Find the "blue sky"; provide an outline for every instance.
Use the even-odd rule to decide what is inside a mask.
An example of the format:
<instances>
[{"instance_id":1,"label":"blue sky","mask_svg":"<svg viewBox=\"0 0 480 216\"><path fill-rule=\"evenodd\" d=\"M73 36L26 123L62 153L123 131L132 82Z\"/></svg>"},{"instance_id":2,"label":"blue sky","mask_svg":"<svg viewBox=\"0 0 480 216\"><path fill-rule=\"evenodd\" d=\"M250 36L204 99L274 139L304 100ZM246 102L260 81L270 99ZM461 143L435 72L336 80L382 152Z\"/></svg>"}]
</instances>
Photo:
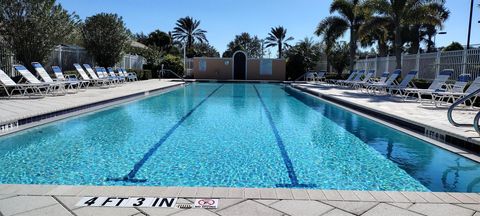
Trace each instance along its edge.
<instances>
[{"instance_id":1,"label":"blue sky","mask_svg":"<svg viewBox=\"0 0 480 216\"><path fill-rule=\"evenodd\" d=\"M262 38L266 37L271 27L281 25L287 28L289 35L294 37L296 41L306 37L312 37L316 40L321 40L313 34L315 27L321 19L329 15L328 11L331 1L323 0L298 0L294 1L284 0L267 1L263 0L220 0L176 0L170 1L145 0L58 0L68 11L75 11L82 19L100 12L116 13L122 16L128 28L134 33L141 32L148 33L156 29L164 31L171 31L175 25L176 20L181 17L188 16L201 20L201 28L207 31L207 39L221 54L226 48L227 43L233 39L235 35L245 31ZM447 0L447 6L451 12L450 18L445 24L444 31L447 31L447 35L439 35L436 42L440 46L447 45L452 41L457 41L466 45L469 8L469 0ZM480 8L474 7L474 19L472 27L472 44L480 44ZM479 4L480 0L475 0L475 4ZM274 50L271 57L275 55Z\"/></svg>"}]
</instances>

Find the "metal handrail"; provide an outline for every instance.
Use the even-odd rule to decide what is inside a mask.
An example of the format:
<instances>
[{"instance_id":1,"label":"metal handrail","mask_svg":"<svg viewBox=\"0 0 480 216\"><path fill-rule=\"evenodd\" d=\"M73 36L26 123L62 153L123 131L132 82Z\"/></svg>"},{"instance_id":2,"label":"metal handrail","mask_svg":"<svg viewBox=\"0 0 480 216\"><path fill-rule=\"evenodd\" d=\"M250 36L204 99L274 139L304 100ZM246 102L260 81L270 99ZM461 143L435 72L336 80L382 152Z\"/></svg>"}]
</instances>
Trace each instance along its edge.
<instances>
[{"instance_id":1,"label":"metal handrail","mask_svg":"<svg viewBox=\"0 0 480 216\"><path fill-rule=\"evenodd\" d=\"M479 111L474 118L473 126L477 133L480 134L479 120L480 118L480 111Z\"/></svg>"},{"instance_id":2,"label":"metal handrail","mask_svg":"<svg viewBox=\"0 0 480 216\"><path fill-rule=\"evenodd\" d=\"M173 74L177 77L179 78L184 82L185 82L184 78L179 75L173 71L169 69L163 69L160 71L162 75L162 77L165 72L169 72Z\"/></svg>"},{"instance_id":3,"label":"metal handrail","mask_svg":"<svg viewBox=\"0 0 480 216\"><path fill-rule=\"evenodd\" d=\"M459 126L472 126L472 124L462 124L455 122L452 116L454 108L457 106L463 103L473 97L480 93L480 89L477 89L477 90L473 92L459 100L453 103L449 108L447 113L448 121L453 125L458 127ZM477 118L477 123L474 122L473 126L475 127L476 125L478 128L478 120ZM478 117L478 114L477 115Z\"/></svg>"},{"instance_id":4,"label":"metal handrail","mask_svg":"<svg viewBox=\"0 0 480 216\"><path fill-rule=\"evenodd\" d=\"M295 82L301 79L301 78L307 76L305 75L312 72L310 71L308 71L306 72L300 76L296 79L293 81Z\"/></svg>"}]
</instances>

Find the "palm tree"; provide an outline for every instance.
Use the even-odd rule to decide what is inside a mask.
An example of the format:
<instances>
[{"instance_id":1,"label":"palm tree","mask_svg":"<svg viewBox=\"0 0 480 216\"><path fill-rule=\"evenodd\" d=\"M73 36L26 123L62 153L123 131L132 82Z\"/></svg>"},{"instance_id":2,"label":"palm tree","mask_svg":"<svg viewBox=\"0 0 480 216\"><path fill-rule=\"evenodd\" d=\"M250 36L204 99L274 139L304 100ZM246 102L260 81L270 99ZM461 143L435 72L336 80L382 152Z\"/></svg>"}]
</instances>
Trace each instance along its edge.
<instances>
[{"instance_id":1,"label":"palm tree","mask_svg":"<svg viewBox=\"0 0 480 216\"><path fill-rule=\"evenodd\" d=\"M272 26L271 31L266 39L266 47L273 47L277 46L278 48L278 58L282 58L283 51L284 47L287 48L291 46L286 42L293 40L295 38L291 37L287 37L287 29L281 26L277 26L279 27L273 27Z\"/></svg>"},{"instance_id":2,"label":"palm tree","mask_svg":"<svg viewBox=\"0 0 480 216\"><path fill-rule=\"evenodd\" d=\"M394 45L396 60L396 67L401 69L401 55L403 51L403 46L404 42L402 35L402 31L406 28L412 25L425 24L437 25L443 21L436 16L439 15L432 12L432 8L434 8L434 4L443 4L445 0L430 1L432 0L369 0L365 2L367 7L376 13L374 19L379 18L388 20L394 27ZM417 32L414 34L418 34L418 30Z\"/></svg>"},{"instance_id":3,"label":"palm tree","mask_svg":"<svg viewBox=\"0 0 480 216\"><path fill-rule=\"evenodd\" d=\"M334 0L330 6L330 13L338 12L338 15L334 15L327 17L320 22L317 27L315 33L315 34L319 36L323 34L324 40L330 40L325 43L331 43L330 46L327 44L327 48L332 47L336 39L340 37L348 30L350 30L349 54L350 60L350 69L352 70L354 66L355 59L357 47L358 35L358 31L365 18L365 11L361 9L361 4L360 0Z\"/></svg>"},{"instance_id":4,"label":"palm tree","mask_svg":"<svg viewBox=\"0 0 480 216\"><path fill-rule=\"evenodd\" d=\"M188 51L192 46L197 39L200 43L209 42L207 41L205 33L207 33L208 32L199 28L200 22L199 20L196 20L191 17L187 16L188 17L181 18L177 21L176 26L174 29L172 36L177 40L186 42L186 47Z\"/></svg>"},{"instance_id":5,"label":"palm tree","mask_svg":"<svg viewBox=\"0 0 480 216\"><path fill-rule=\"evenodd\" d=\"M388 20L379 18L377 19L372 19L368 18L365 22L360 28L358 33L361 46L365 48L377 44L378 48L378 55L382 57L388 55L389 49L389 42L394 40L392 36L391 36L390 32L392 32L392 26Z\"/></svg>"}]
</instances>

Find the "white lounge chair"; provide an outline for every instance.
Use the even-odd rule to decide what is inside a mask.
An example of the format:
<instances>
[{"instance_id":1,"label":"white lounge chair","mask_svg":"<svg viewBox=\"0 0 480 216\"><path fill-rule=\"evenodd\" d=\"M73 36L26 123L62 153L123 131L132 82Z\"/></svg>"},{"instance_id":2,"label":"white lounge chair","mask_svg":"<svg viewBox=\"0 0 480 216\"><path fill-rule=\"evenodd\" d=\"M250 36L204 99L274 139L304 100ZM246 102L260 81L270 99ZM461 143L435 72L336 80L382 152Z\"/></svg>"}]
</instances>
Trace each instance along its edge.
<instances>
[{"instance_id":1,"label":"white lounge chair","mask_svg":"<svg viewBox=\"0 0 480 216\"><path fill-rule=\"evenodd\" d=\"M355 82L350 83L350 84L353 88L358 89L362 87L364 85L370 82L375 73L375 70L371 70L368 72L367 73L362 80Z\"/></svg>"},{"instance_id":2,"label":"white lounge chair","mask_svg":"<svg viewBox=\"0 0 480 216\"><path fill-rule=\"evenodd\" d=\"M116 87L117 84L119 84L119 80L113 77L110 77L108 73L106 72L105 68L101 67L95 67L95 71L98 76L100 79L109 80L111 87Z\"/></svg>"},{"instance_id":3,"label":"white lounge chair","mask_svg":"<svg viewBox=\"0 0 480 216\"><path fill-rule=\"evenodd\" d=\"M463 87L461 92L458 90L462 87L456 88L458 89L453 91L447 92L438 92L434 94L436 101L436 106L438 107L442 105L446 102L448 103L451 99L452 103L453 103L461 99L466 96L471 94L480 89L480 77L477 77L470 85L466 90L467 91L463 92ZM465 106L467 101L469 102L471 108L479 96L477 95L472 98L468 99L470 100L465 101Z\"/></svg>"},{"instance_id":4,"label":"white lounge chair","mask_svg":"<svg viewBox=\"0 0 480 216\"><path fill-rule=\"evenodd\" d=\"M127 76L130 82L131 81L138 81L138 78L136 73L134 72L129 72L124 68L119 68L118 70L123 72L123 74Z\"/></svg>"},{"instance_id":5,"label":"white lounge chair","mask_svg":"<svg viewBox=\"0 0 480 216\"><path fill-rule=\"evenodd\" d=\"M345 86L350 86L357 82L361 81L361 79L364 75L365 74L365 70L360 70L362 71L357 72L356 76L351 80L347 80L339 83L342 85Z\"/></svg>"},{"instance_id":6,"label":"white lounge chair","mask_svg":"<svg viewBox=\"0 0 480 216\"><path fill-rule=\"evenodd\" d=\"M375 83L368 84L366 85L367 93L372 94L376 94L376 92L380 92L379 93L383 92L387 93L387 89L390 87L398 85L398 84L396 81L396 79L400 76L401 72L401 71L399 68L392 73L384 83L379 82Z\"/></svg>"},{"instance_id":7,"label":"white lounge chair","mask_svg":"<svg viewBox=\"0 0 480 216\"><path fill-rule=\"evenodd\" d=\"M17 92L22 96L30 96L28 97L37 96L44 97L43 91L44 92L46 92L49 87L50 89L49 85L45 84L31 84L33 83L25 84L18 84L7 75L4 71L0 69L0 84L1 86L4 90L9 98L13 96L15 92Z\"/></svg>"},{"instance_id":8,"label":"white lounge chair","mask_svg":"<svg viewBox=\"0 0 480 216\"><path fill-rule=\"evenodd\" d=\"M124 83L126 82L126 78L122 75L119 74L118 77L115 73L114 69L110 67L109 68L108 66L107 71L111 78L112 77L113 77L119 80L121 82L119 83Z\"/></svg>"},{"instance_id":9,"label":"white lounge chair","mask_svg":"<svg viewBox=\"0 0 480 216\"><path fill-rule=\"evenodd\" d=\"M416 88L412 81L415 77L417 75L418 71L412 70L405 76L400 84L390 86L387 88L390 95L398 94L399 95L403 98L405 89L410 88Z\"/></svg>"},{"instance_id":10,"label":"white lounge chair","mask_svg":"<svg viewBox=\"0 0 480 216\"><path fill-rule=\"evenodd\" d=\"M353 79L356 75L357 74L357 70L353 70L347 78L348 79L342 80L335 79L327 80L327 82L333 84L340 85L340 82L349 81Z\"/></svg>"},{"instance_id":11,"label":"white lounge chair","mask_svg":"<svg viewBox=\"0 0 480 216\"><path fill-rule=\"evenodd\" d=\"M22 80L25 80L27 84L28 83L33 84L43 84L47 86L49 86L48 87L45 92L46 96L47 95L49 94L53 96L64 95L66 94L65 85L62 83L48 82L42 82L35 77L31 72L22 65L14 65L15 70L21 74L22 76Z\"/></svg>"},{"instance_id":12,"label":"white lounge chair","mask_svg":"<svg viewBox=\"0 0 480 216\"><path fill-rule=\"evenodd\" d=\"M320 82L324 82L326 81L326 77L325 74L326 76L326 71L321 71L317 72L317 74L316 81Z\"/></svg>"},{"instance_id":13,"label":"white lounge chair","mask_svg":"<svg viewBox=\"0 0 480 216\"><path fill-rule=\"evenodd\" d=\"M101 88L107 88L112 87L114 86L110 84L112 83L107 79L101 79L97 76L93 70L88 64L87 64L82 65L84 66L87 72L90 76L93 81L93 84ZM82 67L78 64L74 64L74 66L79 74L81 74L82 78L85 80L86 77L83 76L81 72L86 75L85 72ZM88 78L88 75L87 76Z\"/></svg>"},{"instance_id":14,"label":"white lounge chair","mask_svg":"<svg viewBox=\"0 0 480 216\"><path fill-rule=\"evenodd\" d=\"M429 95L430 99L425 101L427 101L432 104L435 102L431 99L434 98L433 93L438 92L446 91L447 87L446 83L450 77L453 73L453 70L449 69L444 69L446 70L441 71L438 76L434 79L428 89L411 88L407 88L402 92L404 92L403 99L405 101L407 101L409 97L413 96L417 96L417 97L414 101L420 102L423 104L425 102L422 97L424 95Z\"/></svg>"},{"instance_id":15,"label":"white lounge chair","mask_svg":"<svg viewBox=\"0 0 480 216\"><path fill-rule=\"evenodd\" d=\"M368 94L368 89L367 87L373 84L384 84L387 80L389 76L389 72L384 72L378 80L372 79L370 81L363 84L359 88L362 93L365 89L366 90Z\"/></svg>"},{"instance_id":16,"label":"white lounge chair","mask_svg":"<svg viewBox=\"0 0 480 216\"><path fill-rule=\"evenodd\" d=\"M52 70L54 73L57 79L57 80L78 83L78 89L79 91L87 89L90 83L90 81L84 80L80 80L75 76L77 75L70 74L72 75L68 75L68 78L64 76L64 75L60 67L58 66L52 66Z\"/></svg>"},{"instance_id":17,"label":"white lounge chair","mask_svg":"<svg viewBox=\"0 0 480 216\"><path fill-rule=\"evenodd\" d=\"M43 81L46 83L56 83L63 86L65 93L77 93L81 83L77 82L62 80L53 80L48 73L44 68L39 62L33 62L31 63L35 70ZM72 91L67 91L70 90Z\"/></svg>"}]
</instances>

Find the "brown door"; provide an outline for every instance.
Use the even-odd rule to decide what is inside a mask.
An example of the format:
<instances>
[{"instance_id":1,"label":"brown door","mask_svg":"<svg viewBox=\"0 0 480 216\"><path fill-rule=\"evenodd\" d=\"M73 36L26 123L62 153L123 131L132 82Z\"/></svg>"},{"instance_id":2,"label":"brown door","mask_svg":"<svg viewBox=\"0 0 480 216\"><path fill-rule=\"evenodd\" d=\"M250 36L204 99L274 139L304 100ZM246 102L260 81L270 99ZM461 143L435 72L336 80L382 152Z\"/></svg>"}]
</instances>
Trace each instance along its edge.
<instances>
[{"instance_id":1,"label":"brown door","mask_svg":"<svg viewBox=\"0 0 480 216\"><path fill-rule=\"evenodd\" d=\"M246 65L247 57L244 52L236 52L234 55L233 60L234 78L236 80L245 80L246 78L246 69L247 71Z\"/></svg>"}]
</instances>

